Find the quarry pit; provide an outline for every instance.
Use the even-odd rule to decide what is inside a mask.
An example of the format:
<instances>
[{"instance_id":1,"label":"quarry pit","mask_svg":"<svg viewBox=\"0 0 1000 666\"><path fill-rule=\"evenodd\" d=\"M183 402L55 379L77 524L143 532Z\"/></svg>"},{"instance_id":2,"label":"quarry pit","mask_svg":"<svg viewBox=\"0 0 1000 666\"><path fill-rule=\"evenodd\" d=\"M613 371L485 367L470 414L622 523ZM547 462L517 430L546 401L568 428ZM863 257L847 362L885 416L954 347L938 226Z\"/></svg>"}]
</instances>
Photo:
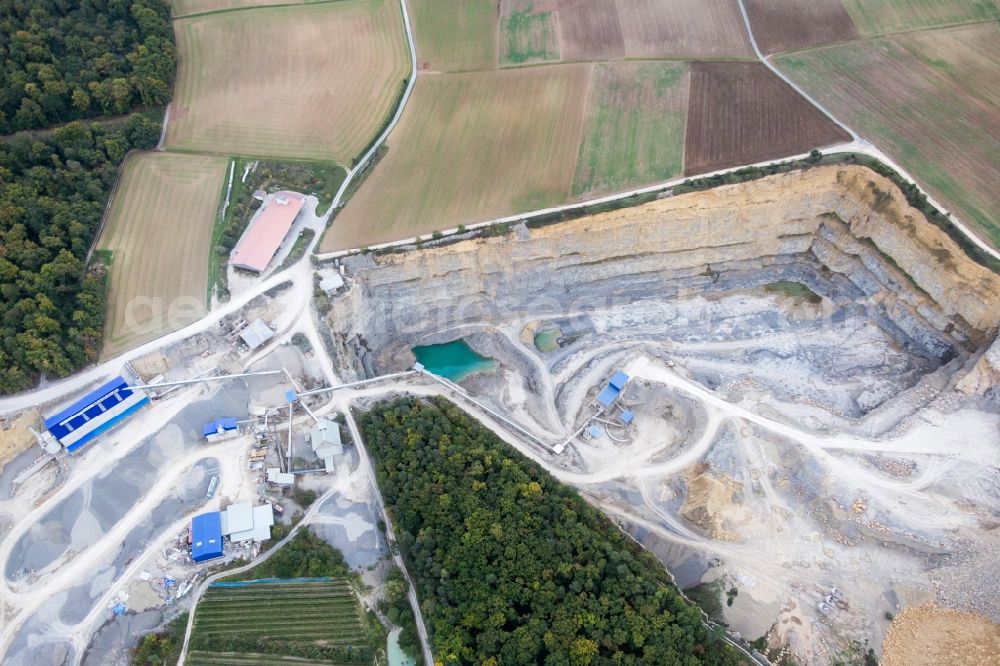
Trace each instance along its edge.
<instances>
[{"instance_id":1,"label":"quarry pit","mask_svg":"<svg viewBox=\"0 0 1000 666\"><path fill-rule=\"evenodd\" d=\"M338 375L347 381L408 369L414 364L413 347L463 340L496 365L460 380L469 397L507 415L535 439L505 435L509 441L579 491L664 561L678 582L712 614L774 659L789 653L807 663L823 663L865 641L877 649L897 609L930 600L1000 619L997 590L982 582L995 565L1000 519L1000 344L1000 276L967 256L948 235L910 207L894 183L860 166L828 166L796 171L546 226L523 223L494 234L438 241L398 252L357 254L342 259L349 288L332 299L325 319ZM595 394L617 368L632 376L618 406L636 415L628 426L611 419L590 436Z\"/></svg>"}]
</instances>

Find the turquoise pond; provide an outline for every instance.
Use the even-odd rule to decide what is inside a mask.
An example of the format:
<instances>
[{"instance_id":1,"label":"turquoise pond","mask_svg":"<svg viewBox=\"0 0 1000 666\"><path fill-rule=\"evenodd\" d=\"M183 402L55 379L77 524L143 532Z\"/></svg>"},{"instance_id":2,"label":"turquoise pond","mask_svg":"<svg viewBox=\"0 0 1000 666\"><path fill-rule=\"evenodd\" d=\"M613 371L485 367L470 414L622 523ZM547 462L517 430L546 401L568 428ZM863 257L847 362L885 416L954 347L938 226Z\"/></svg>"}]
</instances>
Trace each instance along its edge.
<instances>
[{"instance_id":1,"label":"turquoise pond","mask_svg":"<svg viewBox=\"0 0 1000 666\"><path fill-rule=\"evenodd\" d=\"M463 340L457 340L448 343L425 346L420 346L413 348L413 352L418 362L422 364L429 372L451 380L457 382L472 374L479 372L491 371L497 367L497 362L493 359L487 358L478 354Z\"/></svg>"},{"instance_id":2,"label":"turquoise pond","mask_svg":"<svg viewBox=\"0 0 1000 666\"><path fill-rule=\"evenodd\" d=\"M416 666L416 660L404 654L398 643L400 629L395 629L388 635L387 648L387 653L389 666Z\"/></svg>"}]
</instances>

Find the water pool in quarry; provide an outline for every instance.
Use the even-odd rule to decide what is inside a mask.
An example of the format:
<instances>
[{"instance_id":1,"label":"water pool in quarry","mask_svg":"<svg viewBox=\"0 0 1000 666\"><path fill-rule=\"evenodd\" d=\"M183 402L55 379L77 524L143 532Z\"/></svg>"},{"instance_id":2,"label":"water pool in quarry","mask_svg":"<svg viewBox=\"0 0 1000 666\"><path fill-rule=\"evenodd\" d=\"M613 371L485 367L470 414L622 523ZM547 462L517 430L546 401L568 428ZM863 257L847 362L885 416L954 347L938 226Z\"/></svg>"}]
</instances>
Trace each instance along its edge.
<instances>
[{"instance_id":1,"label":"water pool in quarry","mask_svg":"<svg viewBox=\"0 0 1000 666\"><path fill-rule=\"evenodd\" d=\"M453 381L457 382L474 373L491 371L497 367L497 361L483 356L475 352L464 340L460 339L446 343L414 347L413 352L418 362L422 364L429 372Z\"/></svg>"}]
</instances>

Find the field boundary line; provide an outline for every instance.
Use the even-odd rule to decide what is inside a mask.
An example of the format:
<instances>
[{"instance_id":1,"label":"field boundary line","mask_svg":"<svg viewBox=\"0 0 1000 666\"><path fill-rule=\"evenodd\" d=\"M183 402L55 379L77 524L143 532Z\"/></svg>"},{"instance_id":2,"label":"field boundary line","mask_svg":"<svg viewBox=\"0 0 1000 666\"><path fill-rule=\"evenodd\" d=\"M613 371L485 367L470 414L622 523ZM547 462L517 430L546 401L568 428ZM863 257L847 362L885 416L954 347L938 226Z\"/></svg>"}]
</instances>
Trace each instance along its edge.
<instances>
[{"instance_id":1,"label":"field boundary line","mask_svg":"<svg viewBox=\"0 0 1000 666\"><path fill-rule=\"evenodd\" d=\"M850 127L838 119L824 106L782 72L761 52L754 36L751 23L743 0L737 0L753 50L761 62L777 76L789 85L805 99L851 136L854 143L862 147L860 151L874 157L896 171L901 178L915 186L926 198L928 203L942 212L952 225L977 246L995 259L1000 260L1000 252L983 239L968 226L960 220L958 216L940 203L914 177L874 144L862 137Z\"/></svg>"},{"instance_id":2,"label":"field boundary line","mask_svg":"<svg viewBox=\"0 0 1000 666\"><path fill-rule=\"evenodd\" d=\"M149 152L136 149L130 149L123 158L116 171L115 180L103 211L101 219L93 240L83 262L85 267L88 265L104 231L110 211L112 203L118 190L122 177L125 166L134 153Z\"/></svg>"},{"instance_id":3,"label":"field boundary line","mask_svg":"<svg viewBox=\"0 0 1000 666\"><path fill-rule=\"evenodd\" d=\"M197 12L179 15L171 14L171 21L221 14L264 9L314 6L315 5L331 4L344 1L342 0L307 0L300 2L277 2L265 4L239 6L220 9Z\"/></svg>"},{"instance_id":4,"label":"field boundary line","mask_svg":"<svg viewBox=\"0 0 1000 666\"><path fill-rule=\"evenodd\" d=\"M438 231L442 238L466 233L497 225L513 224L556 213L566 212L618 201L641 195L662 192L695 180L730 174L744 169L781 165L806 159L811 153L800 153L783 157L701 173L686 175L634 189L572 203L462 225L448 229ZM824 156L853 153L866 155L895 170L902 179L916 186L927 197L927 202L945 215L948 222L964 235L980 249L1000 261L1000 253L981 240L920 187L913 179L878 148L863 140L825 146L822 150ZM433 238L433 234L418 236L360 247L313 254L314 260L323 262L350 255L364 252L406 247Z\"/></svg>"},{"instance_id":5,"label":"field boundary line","mask_svg":"<svg viewBox=\"0 0 1000 666\"><path fill-rule=\"evenodd\" d=\"M767 56L768 58L818 52L855 43L872 41L880 39L889 39L900 36L926 32L943 31L979 25L996 24L998 20L971 20L932 26L904 29L867 36L859 36L852 39L843 40L772 53Z\"/></svg>"}]
</instances>

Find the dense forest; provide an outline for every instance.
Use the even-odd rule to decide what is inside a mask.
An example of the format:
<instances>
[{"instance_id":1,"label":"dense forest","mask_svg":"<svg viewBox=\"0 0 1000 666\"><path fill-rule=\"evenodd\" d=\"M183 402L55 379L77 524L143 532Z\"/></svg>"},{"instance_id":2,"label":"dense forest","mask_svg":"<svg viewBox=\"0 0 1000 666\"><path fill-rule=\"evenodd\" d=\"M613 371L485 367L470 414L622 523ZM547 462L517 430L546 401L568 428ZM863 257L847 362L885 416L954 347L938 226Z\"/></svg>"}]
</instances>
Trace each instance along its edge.
<instances>
[{"instance_id":1,"label":"dense forest","mask_svg":"<svg viewBox=\"0 0 1000 666\"><path fill-rule=\"evenodd\" d=\"M0 7L0 134L38 128L101 115L121 115L140 106L151 107L166 105L175 68L175 54L169 6L165 0L6 0Z\"/></svg>"},{"instance_id":2,"label":"dense forest","mask_svg":"<svg viewBox=\"0 0 1000 666\"><path fill-rule=\"evenodd\" d=\"M376 462L378 482L394 520L399 547L414 578L438 659L446 664L659 665L742 664L735 652L702 624L700 612L682 599L661 563L626 537L600 512L447 401L407 398L379 405L361 417L364 438Z\"/></svg>"},{"instance_id":3,"label":"dense forest","mask_svg":"<svg viewBox=\"0 0 1000 666\"><path fill-rule=\"evenodd\" d=\"M143 107L164 105L168 99L175 65L172 25L166 0L11 0L0 4L0 134L16 133L0 138L0 393L28 389L42 376L63 377L98 357L102 341L107 267L84 265L122 161L130 149L155 147L161 125L144 114L122 115ZM79 120L108 113L120 116L93 124Z\"/></svg>"},{"instance_id":4,"label":"dense forest","mask_svg":"<svg viewBox=\"0 0 1000 666\"><path fill-rule=\"evenodd\" d=\"M64 376L96 358L100 350L104 317L106 269L102 265L84 266L87 251L96 233L121 160L130 148L152 148L158 141L160 126L143 115L136 113L114 128L77 121L34 137L22 134L0 141L0 333L0 391L9 392L29 388L43 373L51 378Z\"/></svg>"}]
</instances>

